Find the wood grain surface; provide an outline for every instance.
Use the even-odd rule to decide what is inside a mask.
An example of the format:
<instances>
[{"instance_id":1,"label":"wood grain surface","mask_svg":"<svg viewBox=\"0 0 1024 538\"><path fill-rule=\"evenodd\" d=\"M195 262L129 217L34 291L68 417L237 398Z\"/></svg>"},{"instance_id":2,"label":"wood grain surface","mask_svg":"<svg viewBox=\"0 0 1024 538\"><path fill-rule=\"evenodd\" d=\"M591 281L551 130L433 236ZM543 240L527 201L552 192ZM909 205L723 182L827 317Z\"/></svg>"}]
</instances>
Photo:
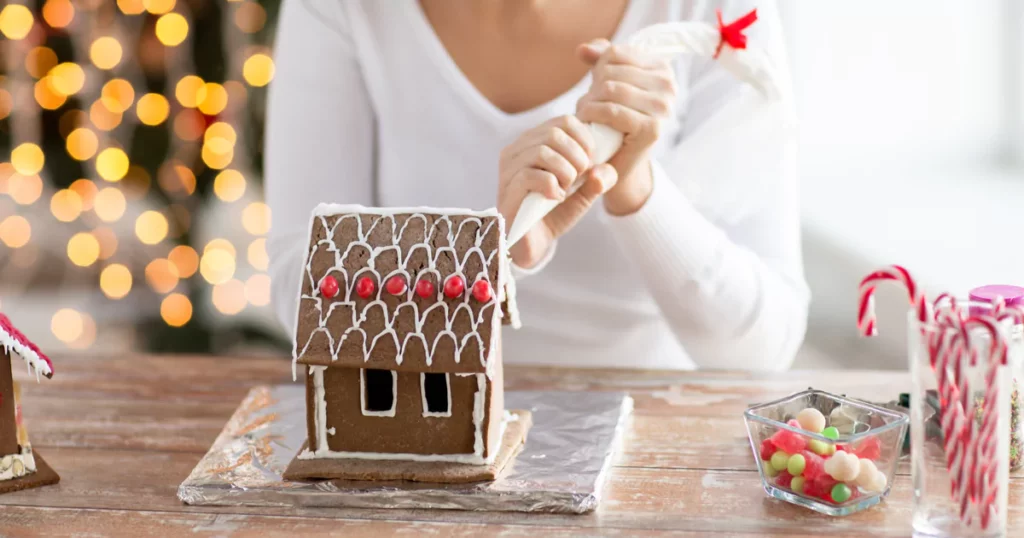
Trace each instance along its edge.
<instances>
[{"instance_id":1,"label":"wood grain surface","mask_svg":"<svg viewBox=\"0 0 1024 538\"><path fill-rule=\"evenodd\" d=\"M288 360L220 357L134 355L114 358L57 358L55 379L37 384L18 371L15 377L25 381L23 409L33 445L62 476L60 485L0 496L0 536L296 536L333 535L350 537L402 535L471 536L801 536L910 536L910 485L905 466L888 500L878 507L844 518L830 518L765 497L745 434L741 412L749 405L812 387L878 401L890 400L909 387L906 374L886 372L794 372L768 376L726 372L667 372L507 367L507 390L629 391L635 399L635 414L599 511L585 516L444 511L185 506L176 499L176 492L253 384L291 383ZM1012 478L1010 528L1024 528L1024 475Z\"/></svg>"}]
</instances>

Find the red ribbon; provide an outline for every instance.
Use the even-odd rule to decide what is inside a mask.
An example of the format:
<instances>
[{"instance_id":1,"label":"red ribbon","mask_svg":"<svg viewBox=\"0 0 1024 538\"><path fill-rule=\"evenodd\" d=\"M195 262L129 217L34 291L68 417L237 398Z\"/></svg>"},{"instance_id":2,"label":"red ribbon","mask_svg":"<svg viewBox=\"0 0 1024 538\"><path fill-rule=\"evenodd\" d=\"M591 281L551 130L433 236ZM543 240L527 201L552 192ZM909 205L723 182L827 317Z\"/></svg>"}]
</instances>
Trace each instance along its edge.
<instances>
[{"instance_id":1,"label":"red ribbon","mask_svg":"<svg viewBox=\"0 0 1024 538\"><path fill-rule=\"evenodd\" d=\"M745 15L727 25L723 23L721 10L717 10L717 17L720 36L720 40L713 58L718 57L724 45L727 44L734 49L745 49L747 45L747 37L743 32L757 20L757 12L756 8Z\"/></svg>"}]
</instances>

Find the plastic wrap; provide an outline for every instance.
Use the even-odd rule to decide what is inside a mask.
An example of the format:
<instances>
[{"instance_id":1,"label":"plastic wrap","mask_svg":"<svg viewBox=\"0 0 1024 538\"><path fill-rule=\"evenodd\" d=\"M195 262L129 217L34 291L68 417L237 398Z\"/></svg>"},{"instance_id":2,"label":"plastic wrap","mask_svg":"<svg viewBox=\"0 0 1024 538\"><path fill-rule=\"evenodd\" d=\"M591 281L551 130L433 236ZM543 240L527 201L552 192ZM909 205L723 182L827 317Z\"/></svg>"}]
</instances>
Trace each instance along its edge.
<instances>
[{"instance_id":1,"label":"plastic wrap","mask_svg":"<svg viewBox=\"0 0 1024 538\"><path fill-rule=\"evenodd\" d=\"M632 399L621 393L506 392L506 408L532 410L534 423L523 450L498 480L489 483L440 485L405 482L354 482L350 481L284 482L280 477L306 437L304 389L299 386L260 386L252 389L199 464L177 490L180 500L191 505L221 505L445 509L533 512L584 513L594 510L600 501L603 484L619 447L632 407Z\"/></svg>"}]
</instances>

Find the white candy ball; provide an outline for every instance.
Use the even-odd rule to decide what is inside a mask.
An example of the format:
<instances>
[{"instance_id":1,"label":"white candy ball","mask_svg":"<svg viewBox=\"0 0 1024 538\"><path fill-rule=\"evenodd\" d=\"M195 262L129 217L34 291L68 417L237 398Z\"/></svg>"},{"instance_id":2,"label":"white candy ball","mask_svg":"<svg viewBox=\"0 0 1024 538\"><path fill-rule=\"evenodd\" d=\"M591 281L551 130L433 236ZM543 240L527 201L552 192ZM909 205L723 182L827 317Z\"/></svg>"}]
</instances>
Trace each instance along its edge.
<instances>
[{"instance_id":1,"label":"white candy ball","mask_svg":"<svg viewBox=\"0 0 1024 538\"><path fill-rule=\"evenodd\" d=\"M839 451L826 462L825 468L826 472L836 480L842 482L851 482L855 481L860 472L860 466L859 459L853 455L843 451Z\"/></svg>"},{"instance_id":2,"label":"white candy ball","mask_svg":"<svg viewBox=\"0 0 1024 538\"><path fill-rule=\"evenodd\" d=\"M873 491L870 486L876 478L876 474L880 472L875 465L874 462L868 459L860 459L859 462L860 469L856 481L857 485L866 490ZM884 472L882 475L884 480Z\"/></svg>"},{"instance_id":3,"label":"white candy ball","mask_svg":"<svg viewBox=\"0 0 1024 538\"><path fill-rule=\"evenodd\" d=\"M819 433L825 428L826 420L823 414L818 410L814 408L805 408L797 414L796 418L802 429L815 433Z\"/></svg>"}]
</instances>

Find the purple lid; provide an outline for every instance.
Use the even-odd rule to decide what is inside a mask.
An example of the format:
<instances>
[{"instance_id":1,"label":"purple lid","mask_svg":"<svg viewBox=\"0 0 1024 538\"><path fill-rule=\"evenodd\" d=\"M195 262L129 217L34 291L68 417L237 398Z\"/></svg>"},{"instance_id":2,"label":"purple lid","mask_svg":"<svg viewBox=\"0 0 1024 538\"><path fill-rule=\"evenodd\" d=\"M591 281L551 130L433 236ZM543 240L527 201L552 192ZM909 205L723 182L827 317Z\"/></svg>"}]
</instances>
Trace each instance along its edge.
<instances>
[{"instance_id":1,"label":"purple lid","mask_svg":"<svg viewBox=\"0 0 1024 538\"><path fill-rule=\"evenodd\" d=\"M981 302L990 302L998 296L1001 296L1007 306L1019 306L1024 305L1024 287L1009 285L1001 285L996 284L978 287L973 289L969 292L969 300ZM988 312L983 307L971 306L969 309L971 315L984 314Z\"/></svg>"}]
</instances>

